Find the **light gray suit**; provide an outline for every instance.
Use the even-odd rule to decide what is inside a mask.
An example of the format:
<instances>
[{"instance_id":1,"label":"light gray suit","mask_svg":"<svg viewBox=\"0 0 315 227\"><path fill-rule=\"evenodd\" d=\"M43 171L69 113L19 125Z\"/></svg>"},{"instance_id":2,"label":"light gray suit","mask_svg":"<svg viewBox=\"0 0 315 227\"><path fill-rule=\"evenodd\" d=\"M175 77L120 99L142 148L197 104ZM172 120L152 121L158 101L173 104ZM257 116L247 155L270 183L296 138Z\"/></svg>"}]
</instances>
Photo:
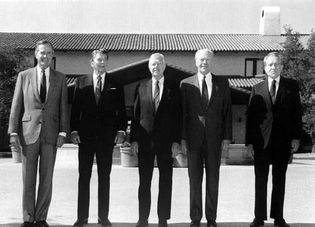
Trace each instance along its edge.
<instances>
[{"instance_id":1,"label":"light gray suit","mask_svg":"<svg viewBox=\"0 0 315 227\"><path fill-rule=\"evenodd\" d=\"M67 92L66 77L61 73L50 69L49 84L50 84L45 103L41 103L37 83L37 72L36 67L20 72L18 76L11 108L8 133L17 133L21 142L22 148L23 191L23 220L29 222L46 220L52 192L52 182L53 172L56 155L56 143L59 132L67 132L68 119ZM37 196L36 200L36 178L37 172L38 160L39 158L39 183Z\"/></svg>"}]
</instances>

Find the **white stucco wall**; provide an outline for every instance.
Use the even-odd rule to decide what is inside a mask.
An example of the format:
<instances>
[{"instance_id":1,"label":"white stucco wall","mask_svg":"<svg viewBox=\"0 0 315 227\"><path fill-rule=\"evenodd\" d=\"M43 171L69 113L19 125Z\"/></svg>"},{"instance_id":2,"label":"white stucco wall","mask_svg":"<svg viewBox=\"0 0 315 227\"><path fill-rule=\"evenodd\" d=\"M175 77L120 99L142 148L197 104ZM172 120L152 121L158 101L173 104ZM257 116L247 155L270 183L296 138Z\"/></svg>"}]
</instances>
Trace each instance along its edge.
<instances>
[{"instance_id":1,"label":"white stucco wall","mask_svg":"<svg viewBox=\"0 0 315 227\"><path fill-rule=\"evenodd\" d=\"M215 53L212 69L213 73L220 75L244 75L245 71L245 58L263 58L268 52L221 52L219 53ZM90 52L82 51L55 51L56 61L56 69L66 74L86 74L91 72L91 69L89 61L90 57ZM148 58L154 52L143 52L134 51L130 52L109 52L109 57L108 70L110 70ZM194 52L161 52L165 55L166 62L172 65L194 72L196 71L194 60Z\"/></svg>"}]
</instances>

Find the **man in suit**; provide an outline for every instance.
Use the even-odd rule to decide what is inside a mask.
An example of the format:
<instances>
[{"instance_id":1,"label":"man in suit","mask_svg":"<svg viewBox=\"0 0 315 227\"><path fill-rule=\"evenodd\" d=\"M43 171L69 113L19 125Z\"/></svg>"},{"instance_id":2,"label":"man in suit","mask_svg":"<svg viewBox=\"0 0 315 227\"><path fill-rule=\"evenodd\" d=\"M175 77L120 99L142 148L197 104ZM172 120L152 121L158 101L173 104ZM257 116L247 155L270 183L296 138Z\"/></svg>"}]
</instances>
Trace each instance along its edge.
<instances>
[{"instance_id":1,"label":"man in suit","mask_svg":"<svg viewBox=\"0 0 315 227\"><path fill-rule=\"evenodd\" d=\"M98 223L107 227L112 225L108 218L109 206L110 176L114 143L122 143L124 140L127 122L126 117L123 87L118 85L106 72L108 57L107 53L103 50L93 50L90 62L93 72L91 75L83 76L76 79L75 84L74 94L71 117L71 138L73 143L79 145L79 152L78 156L79 162L78 203L77 214L77 220L73 226L80 227L88 223L89 211L90 184L94 155L96 156L98 175Z\"/></svg>"},{"instance_id":2,"label":"man in suit","mask_svg":"<svg viewBox=\"0 0 315 227\"><path fill-rule=\"evenodd\" d=\"M23 195L23 217L24 223L20 226L25 227L30 227L34 226L41 227L47 227L48 225L46 221L48 210L52 195L52 181L57 148L61 147L64 143L67 131L68 114L67 95L67 88L65 75L50 68L50 64L54 53L52 44L45 39L36 43L35 54L38 63L36 67L20 72L17 79L11 110L9 124L10 144L16 149L22 152ZM37 169L39 163L39 180L37 198L36 197L36 187Z\"/></svg>"},{"instance_id":3,"label":"man in suit","mask_svg":"<svg viewBox=\"0 0 315 227\"><path fill-rule=\"evenodd\" d=\"M218 193L219 171L221 160L221 150L226 153L232 136L231 105L230 89L226 79L217 77L210 72L213 53L207 49L197 50L195 57L195 63L198 71L197 74L183 80L181 84L181 88L183 111L182 152L187 153L190 190L190 209L191 227L199 227L202 216L202 190L203 168L205 164L206 182L206 200L205 213L208 227L213 227L217 226L216 222Z\"/></svg>"},{"instance_id":4,"label":"man in suit","mask_svg":"<svg viewBox=\"0 0 315 227\"><path fill-rule=\"evenodd\" d=\"M139 219L136 227L143 227L148 226L148 219L150 211L151 201L151 194L150 190L155 156L157 159L157 163L159 170L159 184L158 209L159 227L168 227L167 221L170 217L171 211L172 177L172 168L173 164L172 151L174 151L174 156L179 150L179 146L181 130L181 112L179 84L164 77L164 71L166 66L164 56L158 52L150 56L149 63L149 68L152 78L143 82L137 87L134 106L134 117L131 127L131 147L132 151L138 154L140 183L138 191L139 207Z\"/></svg>"},{"instance_id":5,"label":"man in suit","mask_svg":"<svg viewBox=\"0 0 315 227\"><path fill-rule=\"evenodd\" d=\"M301 108L298 83L296 81L280 76L283 67L280 55L276 52L271 52L264 59L264 69L267 75L264 81L254 86L251 94L247 114L247 123L246 142L251 152L253 149L254 155L255 181L255 218L250 225L252 227L264 226L264 222L267 218L267 185L269 169L269 165L272 164L272 174L273 180L270 217L274 219L275 226L282 227L290 227L283 218L283 209L285 189L285 177L288 163L291 156L291 152L297 151L301 134Z\"/></svg>"}]
</instances>

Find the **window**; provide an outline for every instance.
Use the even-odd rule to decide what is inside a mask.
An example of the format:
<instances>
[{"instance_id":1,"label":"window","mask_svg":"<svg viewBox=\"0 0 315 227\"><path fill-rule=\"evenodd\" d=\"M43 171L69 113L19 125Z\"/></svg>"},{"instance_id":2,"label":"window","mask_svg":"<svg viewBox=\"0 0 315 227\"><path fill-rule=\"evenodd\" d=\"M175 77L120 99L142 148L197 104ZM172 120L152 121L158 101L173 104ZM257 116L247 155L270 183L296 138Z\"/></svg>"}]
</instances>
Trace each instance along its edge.
<instances>
[{"instance_id":1,"label":"window","mask_svg":"<svg viewBox=\"0 0 315 227\"><path fill-rule=\"evenodd\" d=\"M55 70L56 68L56 57L53 57L52 61L51 62L50 67ZM37 60L34 56L34 66L38 65L37 64Z\"/></svg>"},{"instance_id":2,"label":"window","mask_svg":"<svg viewBox=\"0 0 315 227\"><path fill-rule=\"evenodd\" d=\"M245 61L245 77L251 77L258 74L262 74L264 73L263 64L263 59L255 58L246 58Z\"/></svg>"}]
</instances>

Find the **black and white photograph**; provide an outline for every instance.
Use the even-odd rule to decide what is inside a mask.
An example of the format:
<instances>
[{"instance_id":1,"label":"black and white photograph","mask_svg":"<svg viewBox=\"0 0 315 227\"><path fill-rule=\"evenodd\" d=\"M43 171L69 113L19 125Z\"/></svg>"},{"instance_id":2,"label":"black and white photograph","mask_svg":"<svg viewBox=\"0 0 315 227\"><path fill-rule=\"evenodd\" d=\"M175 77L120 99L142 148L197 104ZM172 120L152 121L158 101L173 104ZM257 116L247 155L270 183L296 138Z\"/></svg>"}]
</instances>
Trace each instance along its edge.
<instances>
[{"instance_id":1,"label":"black and white photograph","mask_svg":"<svg viewBox=\"0 0 315 227\"><path fill-rule=\"evenodd\" d=\"M264 227L315 227L315 1L311 0L0 0L0 227Z\"/></svg>"}]
</instances>

